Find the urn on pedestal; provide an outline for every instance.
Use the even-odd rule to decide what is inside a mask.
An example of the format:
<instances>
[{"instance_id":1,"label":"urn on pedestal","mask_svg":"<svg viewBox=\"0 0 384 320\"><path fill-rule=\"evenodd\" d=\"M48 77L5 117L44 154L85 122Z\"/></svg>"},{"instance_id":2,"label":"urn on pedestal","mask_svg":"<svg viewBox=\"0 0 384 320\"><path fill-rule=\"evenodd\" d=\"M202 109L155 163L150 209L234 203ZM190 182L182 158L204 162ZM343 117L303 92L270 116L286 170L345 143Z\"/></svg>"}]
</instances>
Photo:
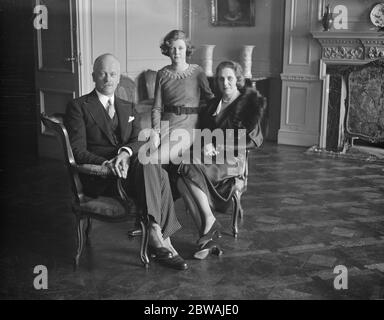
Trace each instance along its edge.
<instances>
[{"instance_id":1,"label":"urn on pedestal","mask_svg":"<svg viewBox=\"0 0 384 320\"><path fill-rule=\"evenodd\" d=\"M244 76L246 78L252 78L251 67L252 69L252 56L253 50L255 46L253 45L245 45L242 47L241 56L241 64L243 68Z\"/></svg>"},{"instance_id":2,"label":"urn on pedestal","mask_svg":"<svg viewBox=\"0 0 384 320\"><path fill-rule=\"evenodd\" d=\"M202 67L207 77L212 77L213 75L212 66L213 68L213 51L216 45L202 45Z\"/></svg>"}]
</instances>

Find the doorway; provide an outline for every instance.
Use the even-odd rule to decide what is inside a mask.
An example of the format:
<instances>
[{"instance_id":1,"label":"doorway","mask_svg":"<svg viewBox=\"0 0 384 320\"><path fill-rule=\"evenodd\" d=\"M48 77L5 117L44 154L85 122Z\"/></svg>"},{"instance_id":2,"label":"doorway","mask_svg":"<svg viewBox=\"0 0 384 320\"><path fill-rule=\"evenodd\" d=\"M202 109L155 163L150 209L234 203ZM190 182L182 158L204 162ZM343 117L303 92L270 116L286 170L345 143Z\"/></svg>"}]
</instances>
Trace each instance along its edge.
<instances>
[{"instance_id":1,"label":"doorway","mask_svg":"<svg viewBox=\"0 0 384 320\"><path fill-rule=\"evenodd\" d=\"M75 0L36 0L36 6L41 5L45 6L47 16L46 27L35 28L35 80L38 118L43 111L49 115L60 114L64 114L69 101L79 96L79 64L80 66L77 37L77 9ZM38 121L38 151L39 157L58 158L62 158L56 137L50 132ZM38 11L35 18L44 11Z\"/></svg>"}]
</instances>

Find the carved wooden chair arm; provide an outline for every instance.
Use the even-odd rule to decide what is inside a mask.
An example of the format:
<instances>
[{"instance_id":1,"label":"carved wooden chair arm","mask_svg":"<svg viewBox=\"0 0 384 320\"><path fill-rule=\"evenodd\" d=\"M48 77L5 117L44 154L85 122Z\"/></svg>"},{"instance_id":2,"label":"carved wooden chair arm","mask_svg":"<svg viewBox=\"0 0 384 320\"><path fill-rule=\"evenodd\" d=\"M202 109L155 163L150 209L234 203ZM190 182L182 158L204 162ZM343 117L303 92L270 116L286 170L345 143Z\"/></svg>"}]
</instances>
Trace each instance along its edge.
<instances>
[{"instance_id":1,"label":"carved wooden chair arm","mask_svg":"<svg viewBox=\"0 0 384 320\"><path fill-rule=\"evenodd\" d=\"M87 164L77 165L77 164L73 166L77 172L89 175L100 176L104 176L104 177L113 175L113 173L111 169L105 166L92 164Z\"/></svg>"}]
</instances>

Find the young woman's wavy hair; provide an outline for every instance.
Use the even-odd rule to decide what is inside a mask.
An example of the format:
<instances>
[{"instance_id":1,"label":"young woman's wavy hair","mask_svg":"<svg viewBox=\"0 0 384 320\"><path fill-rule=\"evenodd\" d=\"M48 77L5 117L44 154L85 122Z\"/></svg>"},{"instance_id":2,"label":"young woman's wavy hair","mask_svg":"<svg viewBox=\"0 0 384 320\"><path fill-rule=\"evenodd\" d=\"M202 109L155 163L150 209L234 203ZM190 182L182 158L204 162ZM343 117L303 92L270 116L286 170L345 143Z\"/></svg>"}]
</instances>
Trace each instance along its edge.
<instances>
[{"instance_id":1,"label":"young woman's wavy hair","mask_svg":"<svg viewBox=\"0 0 384 320\"><path fill-rule=\"evenodd\" d=\"M194 48L191 43L189 39L187 37L184 31L180 30L173 30L167 34L164 38L160 46L161 52L164 55L169 57L169 50L171 47L173 42L180 39L184 41L186 45L186 57L189 58L192 54L194 50Z\"/></svg>"},{"instance_id":2,"label":"young woman's wavy hair","mask_svg":"<svg viewBox=\"0 0 384 320\"><path fill-rule=\"evenodd\" d=\"M240 90L244 89L245 83L245 79L243 74L243 70L240 64L234 61L223 61L217 66L215 76L215 82L216 90L214 91L218 92L218 87L219 89L218 82L218 75L220 71L226 68L229 68L233 70L235 75L237 79L236 85L239 90Z\"/></svg>"}]
</instances>

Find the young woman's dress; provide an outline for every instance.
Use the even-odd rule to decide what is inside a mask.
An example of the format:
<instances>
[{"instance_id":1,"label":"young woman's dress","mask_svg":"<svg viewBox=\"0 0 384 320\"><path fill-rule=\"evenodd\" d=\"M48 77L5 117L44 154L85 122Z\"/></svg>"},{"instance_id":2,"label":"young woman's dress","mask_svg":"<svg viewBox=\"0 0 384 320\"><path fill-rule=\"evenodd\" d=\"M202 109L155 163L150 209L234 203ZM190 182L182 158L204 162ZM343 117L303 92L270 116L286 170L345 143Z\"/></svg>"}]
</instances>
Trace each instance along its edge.
<instances>
[{"instance_id":1,"label":"young woman's dress","mask_svg":"<svg viewBox=\"0 0 384 320\"><path fill-rule=\"evenodd\" d=\"M209 85L208 80L202 68L195 64L190 64L186 70L182 72L173 71L169 65L158 71L156 80L154 104L152 110L152 129L160 129L161 139L161 144L157 153L161 156L161 164L166 164L173 160L177 159L181 160L182 153L190 148L194 140L193 131L196 128L198 119L198 113L203 109L205 104L200 102L201 98L207 101L214 97ZM174 139L169 139L174 135L180 133L184 133L183 138L174 136ZM177 130L178 129L183 129L183 131Z\"/></svg>"}]
</instances>

